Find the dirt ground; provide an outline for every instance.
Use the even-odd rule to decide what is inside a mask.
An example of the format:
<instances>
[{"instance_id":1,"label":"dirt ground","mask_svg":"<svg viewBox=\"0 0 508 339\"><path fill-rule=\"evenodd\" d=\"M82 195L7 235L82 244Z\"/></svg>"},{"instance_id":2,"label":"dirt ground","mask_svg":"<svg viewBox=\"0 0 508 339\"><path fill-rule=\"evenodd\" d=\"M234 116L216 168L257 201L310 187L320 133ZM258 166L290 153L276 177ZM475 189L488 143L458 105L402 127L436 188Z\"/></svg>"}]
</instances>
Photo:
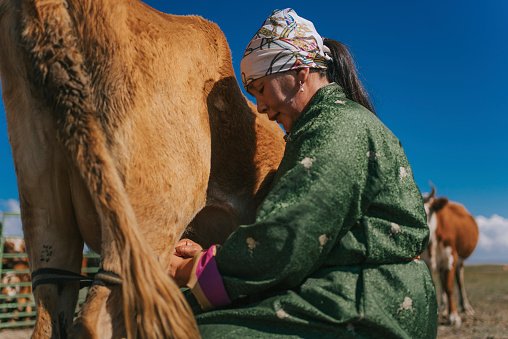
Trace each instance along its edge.
<instances>
[{"instance_id":1,"label":"dirt ground","mask_svg":"<svg viewBox=\"0 0 508 339\"><path fill-rule=\"evenodd\" d=\"M465 267L465 278L466 289L469 301L475 312L474 316L469 316L464 313L459 313L462 319L462 325L458 328L449 325L441 318L438 333L438 338L449 339L484 339L499 338L508 339L508 265L471 265ZM440 294L440 287L437 283L435 276L436 291ZM456 294L456 300L458 309L460 310L458 295Z\"/></svg>"},{"instance_id":2,"label":"dirt ground","mask_svg":"<svg viewBox=\"0 0 508 339\"><path fill-rule=\"evenodd\" d=\"M3 339L29 339L32 332L32 328L29 329L4 329L0 330L0 338Z\"/></svg>"},{"instance_id":3,"label":"dirt ground","mask_svg":"<svg viewBox=\"0 0 508 339\"><path fill-rule=\"evenodd\" d=\"M463 323L459 328L446 324L445 320L441 318L437 339L508 339L508 265L472 265L465 268L465 280L467 293L470 303L475 311L475 315L469 316L464 313L460 313ZM17 330L5 329L0 331L0 339L26 339L30 337L31 329L21 329ZM440 293L440 288L437 284L437 293ZM456 298L458 304L458 294Z\"/></svg>"}]
</instances>

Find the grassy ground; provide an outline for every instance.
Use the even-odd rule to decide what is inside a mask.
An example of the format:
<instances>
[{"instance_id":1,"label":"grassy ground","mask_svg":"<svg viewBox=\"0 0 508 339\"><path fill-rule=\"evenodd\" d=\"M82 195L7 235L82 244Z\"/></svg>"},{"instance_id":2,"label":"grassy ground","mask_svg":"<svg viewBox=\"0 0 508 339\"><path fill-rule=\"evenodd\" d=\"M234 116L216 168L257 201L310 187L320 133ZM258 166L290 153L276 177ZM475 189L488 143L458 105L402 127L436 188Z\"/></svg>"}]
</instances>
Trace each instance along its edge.
<instances>
[{"instance_id":1,"label":"grassy ground","mask_svg":"<svg viewBox=\"0 0 508 339\"><path fill-rule=\"evenodd\" d=\"M465 267L465 282L467 294L471 305L476 312L472 317L464 313L459 313L463 322L461 326L457 328L447 324L444 319L440 319L440 324L438 332L438 338L447 339L477 338L480 339L501 338L508 339L508 265L469 265ZM441 288L435 275L436 289L439 297ZM456 296L457 306L460 312L458 293L455 293Z\"/></svg>"}]
</instances>

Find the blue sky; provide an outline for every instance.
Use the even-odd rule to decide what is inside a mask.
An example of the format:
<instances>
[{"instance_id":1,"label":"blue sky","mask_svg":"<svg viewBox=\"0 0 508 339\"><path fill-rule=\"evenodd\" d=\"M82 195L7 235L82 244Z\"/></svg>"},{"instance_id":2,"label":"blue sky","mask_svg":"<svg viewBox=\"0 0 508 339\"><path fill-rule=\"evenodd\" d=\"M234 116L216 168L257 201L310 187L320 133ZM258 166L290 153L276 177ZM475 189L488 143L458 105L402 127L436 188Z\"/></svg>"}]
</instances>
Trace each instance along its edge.
<instances>
[{"instance_id":1,"label":"blue sky","mask_svg":"<svg viewBox=\"0 0 508 339\"><path fill-rule=\"evenodd\" d=\"M291 7L301 16L313 22L320 35L347 43L351 48L367 86L371 92L380 118L401 141L411 164L416 181L422 192L429 192L429 180L436 185L438 193L465 205L474 216L490 218L495 215L501 216L503 228L508 215L508 102L507 97L508 61L508 1L502 0L470 1L335 1L310 3L306 1L268 1L264 2L228 1L145 1L151 6L163 12L181 15L196 14L217 23L227 38L232 51L233 63L238 79L242 54L248 42L267 16L275 9ZM10 148L7 141L5 113L2 102L0 108L0 211L9 199L18 200L16 183Z\"/></svg>"}]
</instances>

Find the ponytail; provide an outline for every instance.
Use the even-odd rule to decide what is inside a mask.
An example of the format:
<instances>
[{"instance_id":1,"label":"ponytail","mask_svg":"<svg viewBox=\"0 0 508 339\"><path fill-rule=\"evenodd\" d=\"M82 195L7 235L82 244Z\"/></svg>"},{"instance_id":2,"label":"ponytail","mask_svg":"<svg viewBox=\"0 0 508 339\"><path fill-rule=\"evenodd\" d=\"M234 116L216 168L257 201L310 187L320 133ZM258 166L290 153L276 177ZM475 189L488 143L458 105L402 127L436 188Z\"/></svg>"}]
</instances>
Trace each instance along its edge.
<instances>
[{"instance_id":1,"label":"ponytail","mask_svg":"<svg viewBox=\"0 0 508 339\"><path fill-rule=\"evenodd\" d=\"M329 61L326 73L328 81L336 83L341 86L345 93L347 98L360 104L376 115L375 109L370 96L359 78L356 65L347 47L343 44L334 40L325 38L323 42L330 50L329 54L333 60Z\"/></svg>"}]
</instances>

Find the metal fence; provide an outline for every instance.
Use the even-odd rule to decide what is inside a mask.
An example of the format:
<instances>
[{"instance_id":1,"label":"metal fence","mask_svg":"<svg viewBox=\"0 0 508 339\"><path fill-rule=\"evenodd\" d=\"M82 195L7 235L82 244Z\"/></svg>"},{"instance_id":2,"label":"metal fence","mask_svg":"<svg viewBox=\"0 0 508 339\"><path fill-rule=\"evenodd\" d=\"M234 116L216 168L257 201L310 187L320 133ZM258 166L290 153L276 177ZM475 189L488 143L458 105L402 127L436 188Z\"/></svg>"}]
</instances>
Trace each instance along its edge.
<instances>
[{"instance_id":1,"label":"metal fence","mask_svg":"<svg viewBox=\"0 0 508 339\"><path fill-rule=\"evenodd\" d=\"M4 236L6 222L11 218L18 218L19 225L21 225L19 213L7 213L3 212L0 227L0 276L1 280L0 287L0 329L33 326L35 322L35 304L33 295L31 291L31 284L28 266L19 263L27 263L27 253L4 253L6 240L15 242L17 239L22 240L23 236ZM79 293L78 303L76 309L76 315L85 299L89 288L82 288ZM98 266L82 265L82 273L90 275L98 272ZM94 262L89 259L96 259L100 256L90 252L86 252L83 257L89 262ZM17 265L13 265L13 263L18 263Z\"/></svg>"}]
</instances>

